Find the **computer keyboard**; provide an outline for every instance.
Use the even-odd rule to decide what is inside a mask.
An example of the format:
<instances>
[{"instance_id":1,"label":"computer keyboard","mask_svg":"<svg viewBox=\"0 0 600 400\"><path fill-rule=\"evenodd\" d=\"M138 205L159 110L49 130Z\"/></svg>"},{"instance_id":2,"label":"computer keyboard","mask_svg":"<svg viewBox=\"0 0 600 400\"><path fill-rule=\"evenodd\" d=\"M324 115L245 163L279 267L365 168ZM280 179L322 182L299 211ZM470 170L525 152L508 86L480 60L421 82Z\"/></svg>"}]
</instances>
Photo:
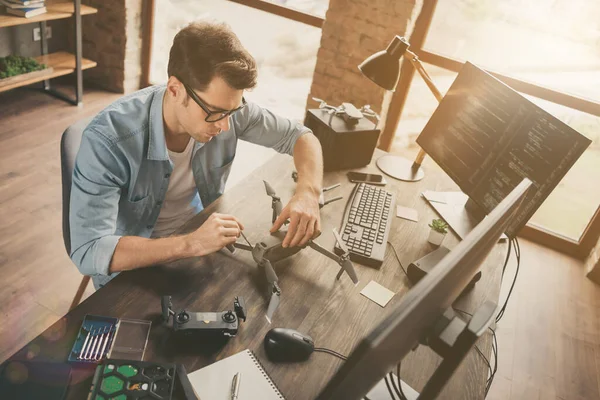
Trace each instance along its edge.
<instances>
[{"instance_id":1,"label":"computer keyboard","mask_svg":"<svg viewBox=\"0 0 600 400\"><path fill-rule=\"evenodd\" d=\"M395 213L395 195L383 188L358 182L355 187L347 204L341 229L342 239L349 250L351 260L372 267L378 267L382 264L384 257L391 224ZM337 244L334 250L338 254L343 253Z\"/></svg>"}]
</instances>

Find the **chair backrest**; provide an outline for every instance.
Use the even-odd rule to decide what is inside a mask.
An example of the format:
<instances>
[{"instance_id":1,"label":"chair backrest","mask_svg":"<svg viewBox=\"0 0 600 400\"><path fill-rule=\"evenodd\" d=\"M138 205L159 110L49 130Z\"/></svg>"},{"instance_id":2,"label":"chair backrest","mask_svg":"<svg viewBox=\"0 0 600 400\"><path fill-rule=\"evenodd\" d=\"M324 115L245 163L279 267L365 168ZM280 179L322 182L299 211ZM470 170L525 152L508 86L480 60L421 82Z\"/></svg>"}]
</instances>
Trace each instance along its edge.
<instances>
[{"instance_id":1,"label":"chair backrest","mask_svg":"<svg viewBox=\"0 0 600 400\"><path fill-rule=\"evenodd\" d=\"M70 197L73 171L75 163L75 159L79 149L83 132L94 117L92 117L77 122L66 129L61 138L61 162L62 184L62 197L63 211L62 215L63 233L63 238L67 254L70 254L71 249L69 217L70 201Z\"/></svg>"}]
</instances>

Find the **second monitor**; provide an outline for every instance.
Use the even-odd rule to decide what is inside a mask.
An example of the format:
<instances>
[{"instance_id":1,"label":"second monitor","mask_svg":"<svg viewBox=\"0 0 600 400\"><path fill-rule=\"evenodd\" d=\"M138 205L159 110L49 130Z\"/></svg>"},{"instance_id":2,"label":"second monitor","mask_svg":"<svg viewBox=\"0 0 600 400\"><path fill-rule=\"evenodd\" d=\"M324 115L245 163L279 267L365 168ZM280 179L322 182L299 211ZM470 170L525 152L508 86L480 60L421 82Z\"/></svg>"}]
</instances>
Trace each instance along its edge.
<instances>
[{"instance_id":1,"label":"second monitor","mask_svg":"<svg viewBox=\"0 0 600 400\"><path fill-rule=\"evenodd\" d=\"M506 234L512 238L523 227L589 145L591 141L486 72L467 61L416 141L438 165L457 183L460 188L483 213L487 214L519 184L524 177L533 181L533 188L529 191L522 208L507 228Z\"/></svg>"}]
</instances>

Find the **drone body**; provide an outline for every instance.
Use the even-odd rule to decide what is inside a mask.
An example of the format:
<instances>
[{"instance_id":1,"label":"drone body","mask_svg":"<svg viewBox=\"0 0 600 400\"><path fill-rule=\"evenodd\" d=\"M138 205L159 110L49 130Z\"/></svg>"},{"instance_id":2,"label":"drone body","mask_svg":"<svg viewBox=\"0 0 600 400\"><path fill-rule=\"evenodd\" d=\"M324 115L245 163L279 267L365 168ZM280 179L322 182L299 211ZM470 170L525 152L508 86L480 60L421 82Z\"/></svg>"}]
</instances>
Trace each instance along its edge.
<instances>
[{"instance_id":1,"label":"drone body","mask_svg":"<svg viewBox=\"0 0 600 400\"><path fill-rule=\"evenodd\" d=\"M283 248L282 244L286 234L287 234L287 230L281 230L264 237L261 241L257 243L252 252L254 260L259 264L265 259L273 263L294 255L303 249L303 247L291 247Z\"/></svg>"},{"instance_id":2,"label":"drone body","mask_svg":"<svg viewBox=\"0 0 600 400\"><path fill-rule=\"evenodd\" d=\"M270 300L266 316L267 320L271 323L272 317L279 305L281 298L281 290L278 284L278 278L273 267L274 263L294 255L303 249L308 246L335 261L340 265L341 269L337 276L338 280L345 270L354 283L358 284L358 279L352 263L349 258L349 253L335 228L333 231L335 237L344 253L339 256L310 240L304 246L286 247L281 246L288 230L280 230L265 237L255 245L251 244L242 233L248 244L239 243L235 243L234 247L251 252L254 260L258 266L264 268L266 279L269 285L269 290ZM268 195L272 197L272 204L273 212L272 223L276 220L282 209L281 200L276 195L272 187L265 181L264 182L266 191ZM326 201L320 201L320 207L333 201L341 199L340 197ZM340 185L335 185L329 188L323 189L324 192L330 190Z\"/></svg>"}]
</instances>

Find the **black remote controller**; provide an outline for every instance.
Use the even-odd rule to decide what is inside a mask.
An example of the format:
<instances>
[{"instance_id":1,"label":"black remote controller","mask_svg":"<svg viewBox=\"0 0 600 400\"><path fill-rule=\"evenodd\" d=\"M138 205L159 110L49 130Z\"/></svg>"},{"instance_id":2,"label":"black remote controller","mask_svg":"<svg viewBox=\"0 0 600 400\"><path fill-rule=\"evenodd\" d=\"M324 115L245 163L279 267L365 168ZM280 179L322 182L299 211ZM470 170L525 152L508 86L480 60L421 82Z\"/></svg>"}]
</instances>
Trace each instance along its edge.
<instances>
[{"instance_id":1,"label":"black remote controller","mask_svg":"<svg viewBox=\"0 0 600 400\"><path fill-rule=\"evenodd\" d=\"M161 302L163 319L167 324L171 316L173 316L173 327L174 331L203 331L221 334L224 336L233 337L237 334L240 320L246 321L246 309L243 297L235 297L234 304L234 310L218 312L189 312L185 310L177 312L172 310L171 296L162 296Z\"/></svg>"}]
</instances>

